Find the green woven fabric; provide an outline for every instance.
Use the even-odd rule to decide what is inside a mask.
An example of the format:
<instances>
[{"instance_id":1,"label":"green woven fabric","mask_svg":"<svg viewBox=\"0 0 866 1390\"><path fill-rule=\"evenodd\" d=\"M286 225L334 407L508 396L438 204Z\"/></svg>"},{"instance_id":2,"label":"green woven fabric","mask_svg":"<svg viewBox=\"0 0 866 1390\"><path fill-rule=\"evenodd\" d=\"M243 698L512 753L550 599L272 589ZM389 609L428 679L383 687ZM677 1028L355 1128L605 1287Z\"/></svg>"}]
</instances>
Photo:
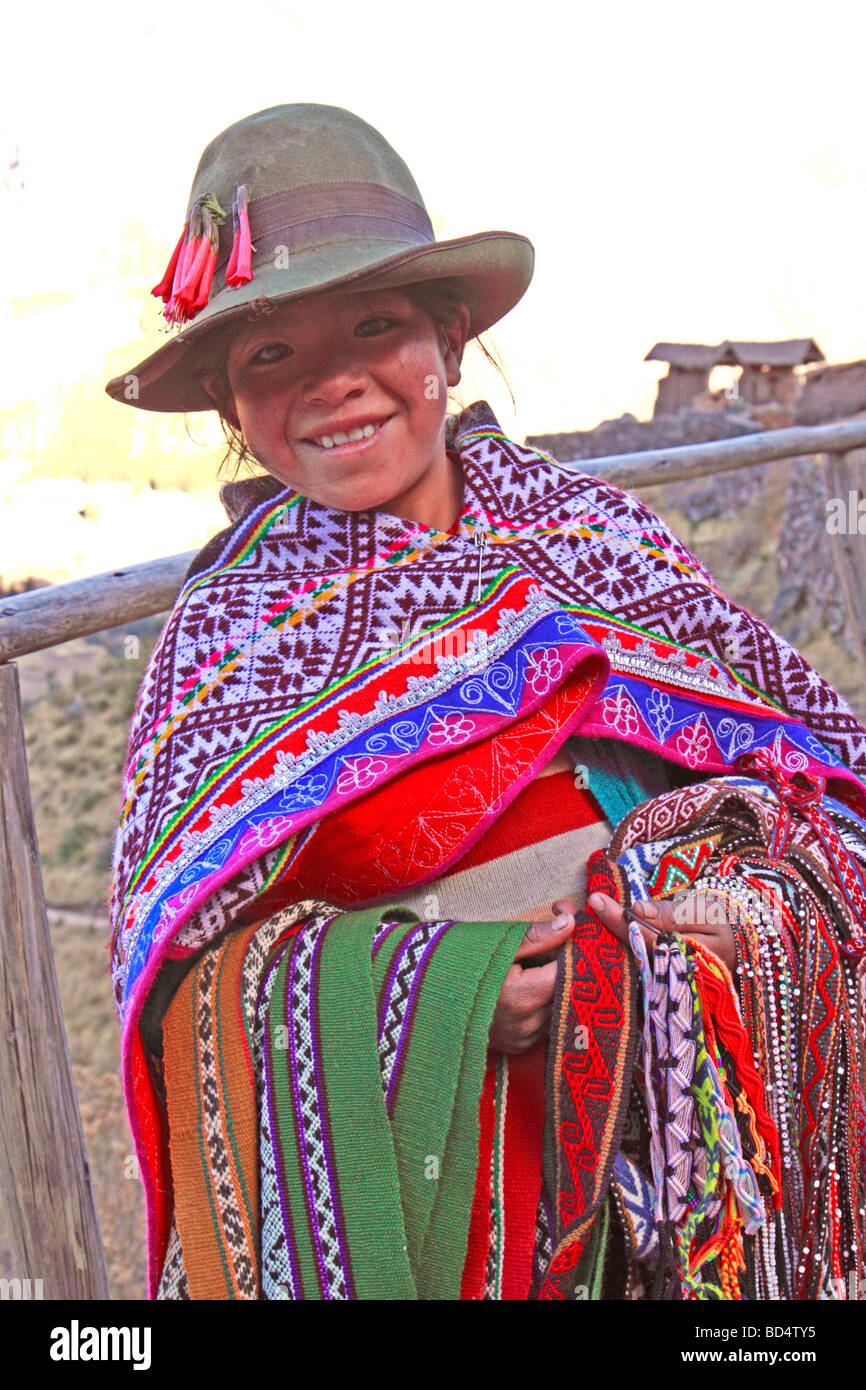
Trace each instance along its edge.
<instances>
[{"instance_id":1,"label":"green woven fabric","mask_svg":"<svg viewBox=\"0 0 866 1390\"><path fill-rule=\"evenodd\" d=\"M527 927L523 922L458 922L450 926L431 955L405 1009L412 1011L408 1042L400 1054L399 1083L389 1116L376 1037L383 996L395 990L393 966L419 918L408 911L387 914L404 923L392 930L371 962L371 947L382 916L380 907L341 915L325 929L315 971L314 1040L322 1094L321 1113L326 1120L339 1190L339 1213L358 1299L459 1299L478 1161L479 1113L489 1031L502 982ZM286 951L277 969L268 1012L267 1036L277 1132L272 1136L305 1298L321 1296L308 1181L305 1176L297 1117L299 1100L289 1055L274 1042L292 1009L293 951Z\"/></svg>"}]
</instances>

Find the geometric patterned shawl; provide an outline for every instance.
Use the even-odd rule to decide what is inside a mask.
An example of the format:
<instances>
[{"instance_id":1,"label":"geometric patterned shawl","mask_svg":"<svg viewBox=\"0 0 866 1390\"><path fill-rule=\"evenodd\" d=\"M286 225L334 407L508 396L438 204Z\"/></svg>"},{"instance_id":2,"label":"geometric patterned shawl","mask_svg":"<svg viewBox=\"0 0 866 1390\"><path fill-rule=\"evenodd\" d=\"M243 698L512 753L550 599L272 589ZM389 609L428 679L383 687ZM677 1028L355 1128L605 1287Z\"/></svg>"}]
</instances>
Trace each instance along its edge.
<instances>
[{"instance_id":1,"label":"geometric patterned shawl","mask_svg":"<svg viewBox=\"0 0 866 1390\"><path fill-rule=\"evenodd\" d=\"M382 896L435 877L456 862L572 733L623 740L706 776L728 773L741 753L766 748L785 772L811 771L827 778L827 791L860 812L866 809L866 732L844 700L786 640L720 590L697 559L647 506L629 494L506 438L485 402L449 419L448 445L459 454L464 476L464 506L448 533L384 512L343 512L265 480L229 531L214 540L193 565L148 664L130 729L112 883L112 977L123 1028L124 1085L134 1138L142 1161L146 1080L137 1027L141 1006L164 960L196 952L234 921L250 921L292 901L292 865L320 825L363 797L373 828L380 789L400 777L409 826L461 772L467 786L489 785L489 796L464 799L450 835L410 847L382 869ZM519 730L520 755L512 758L506 783L496 762L497 735ZM156 1178L141 1162L146 1194Z\"/></svg>"}]
</instances>

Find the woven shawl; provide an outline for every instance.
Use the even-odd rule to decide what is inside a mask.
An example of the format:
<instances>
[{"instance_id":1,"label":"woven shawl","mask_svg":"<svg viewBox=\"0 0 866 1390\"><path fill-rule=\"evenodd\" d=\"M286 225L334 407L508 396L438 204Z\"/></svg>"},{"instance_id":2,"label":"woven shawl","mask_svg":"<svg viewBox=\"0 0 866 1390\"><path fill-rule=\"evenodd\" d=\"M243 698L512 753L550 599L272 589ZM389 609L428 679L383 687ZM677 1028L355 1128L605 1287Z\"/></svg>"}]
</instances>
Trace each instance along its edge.
<instances>
[{"instance_id":1,"label":"woven shawl","mask_svg":"<svg viewBox=\"0 0 866 1390\"><path fill-rule=\"evenodd\" d=\"M229 926L292 902L292 865L311 835L363 798L374 832L378 798L400 777L410 842L380 861L382 895L435 877L457 861L570 734L624 740L703 776L730 772L742 753L769 748L781 769L824 775L834 795L856 808L866 806L866 731L840 696L780 635L720 591L701 564L650 509L627 493L510 441L483 401L449 422L448 440L463 464L464 505L448 533L383 512L345 513L283 488L248 510L189 574L148 664L130 729L112 885L112 976L123 1027L123 1082L150 1215L164 1175L151 1170L157 1111L136 1025L141 1006L164 960L197 951ZM417 832L429 807L452 803L462 808L433 843ZM503 740L509 743L507 782L496 755Z\"/></svg>"}]
</instances>

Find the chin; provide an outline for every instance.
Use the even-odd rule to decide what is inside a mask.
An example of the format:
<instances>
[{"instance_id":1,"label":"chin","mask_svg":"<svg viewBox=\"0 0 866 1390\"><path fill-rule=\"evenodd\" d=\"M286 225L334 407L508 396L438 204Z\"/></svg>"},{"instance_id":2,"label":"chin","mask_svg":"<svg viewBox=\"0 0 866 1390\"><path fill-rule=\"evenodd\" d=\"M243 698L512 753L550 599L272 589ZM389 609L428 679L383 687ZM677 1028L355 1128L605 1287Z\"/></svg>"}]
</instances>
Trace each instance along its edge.
<instances>
[{"instance_id":1,"label":"chin","mask_svg":"<svg viewBox=\"0 0 866 1390\"><path fill-rule=\"evenodd\" d=\"M390 510L391 504L391 499L384 499L380 500L375 496L368 500L356 500L335 502L330 505L348 512L358 512L368 510Z\"/></svg>"},{"instance_id":2,"label":"chin","mask_svg":"<svg viewBox=\"0 0 866 1390\"><path fill-rule=\"evenodd\" d=\"M398 502L403 496L409 485L404 483L397 488L392 484L384 491L371 480L369 487L359 490L347 491L341 499L327 504L348 511L355 511L379 509L384 510L391 510L393 504Z\"/></svg>"}]
</instances>

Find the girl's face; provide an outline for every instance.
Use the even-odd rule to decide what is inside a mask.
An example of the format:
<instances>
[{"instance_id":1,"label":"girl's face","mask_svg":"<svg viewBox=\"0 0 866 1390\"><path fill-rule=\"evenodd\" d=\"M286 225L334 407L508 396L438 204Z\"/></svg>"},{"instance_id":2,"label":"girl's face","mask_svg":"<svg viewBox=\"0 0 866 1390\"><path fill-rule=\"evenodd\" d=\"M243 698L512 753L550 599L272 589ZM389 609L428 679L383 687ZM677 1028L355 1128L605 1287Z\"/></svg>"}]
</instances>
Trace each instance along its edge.
<instances>
[{"instance_id":1,"label":"girl's face","mask_svg":"<svg viewBox=\"0 0 866 1390\"><path fill-rule=\"evenodd\" d=\"M400 289L381 291L328 292L292 302L249 324L233 338L227 361L230 406L252 455L274 476L316 502L342 510L381 509L447 530L462 505L459 477L445 451L444 434L448 388L460 382L460 363L469 325L469 311L462 305L459 319L444 332Z\"/></svg>"}]
</instances>

